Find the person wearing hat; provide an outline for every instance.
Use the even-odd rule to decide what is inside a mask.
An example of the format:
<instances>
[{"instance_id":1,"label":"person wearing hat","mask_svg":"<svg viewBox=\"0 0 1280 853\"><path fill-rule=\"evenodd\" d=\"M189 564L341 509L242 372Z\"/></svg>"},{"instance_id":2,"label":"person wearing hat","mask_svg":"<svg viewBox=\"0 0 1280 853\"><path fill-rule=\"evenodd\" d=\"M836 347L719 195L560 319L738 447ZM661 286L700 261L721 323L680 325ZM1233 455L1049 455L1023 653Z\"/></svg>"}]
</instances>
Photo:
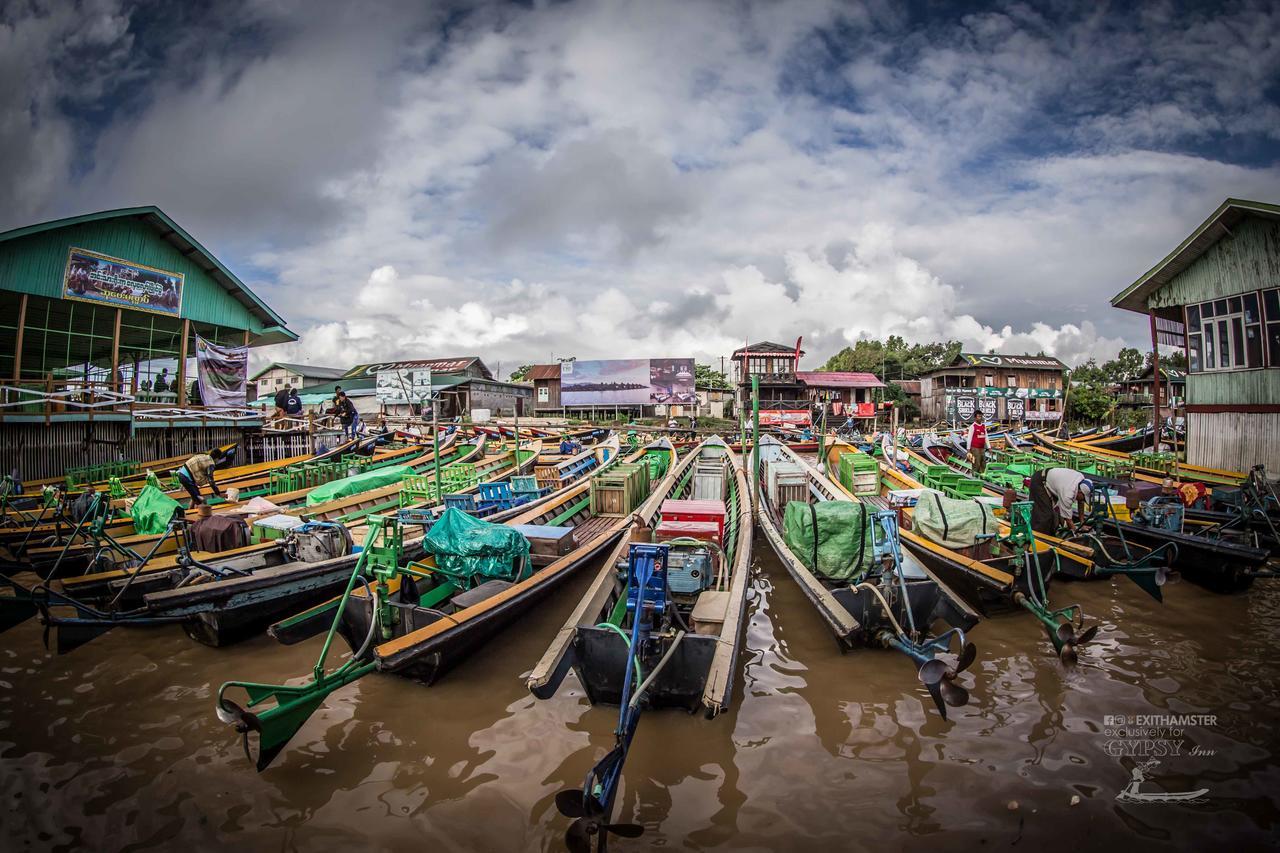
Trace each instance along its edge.
<instances>
[{"instance_id":1,"label":"person wearing hat","mask_svg":"<svg viewBox=\"0 0 1280 853\"><path fill-rule=\"evenodd\" d=\"M1032 502L1032 528L1037 532L1054 536L1062 526L1073 532L1077 530L1077 515L1082 523L1086 517L1087 507L1092 485L1081 472L1069 468L1057 467L1038 471L1029 480L1029 492Z\"/></svg>"}]
</instances>

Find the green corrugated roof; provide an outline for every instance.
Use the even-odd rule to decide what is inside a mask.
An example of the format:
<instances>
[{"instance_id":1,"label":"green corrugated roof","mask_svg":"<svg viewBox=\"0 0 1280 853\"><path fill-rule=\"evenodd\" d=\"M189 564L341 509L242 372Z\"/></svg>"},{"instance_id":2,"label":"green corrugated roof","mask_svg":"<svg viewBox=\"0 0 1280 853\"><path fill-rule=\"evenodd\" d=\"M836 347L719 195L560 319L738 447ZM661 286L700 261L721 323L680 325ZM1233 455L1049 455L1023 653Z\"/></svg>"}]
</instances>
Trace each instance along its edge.
<instances>
[{"instance_id":1,"label":"green corrugated roof","mask_svg":"<svg viewBox=\"0 0 1280 853\"><path fill-rule=\"evenodd\" d=\"M36 224L0 233L0 244L49 232L114 219L133 219L141 222L156 232L162 240L224 290L258 321L260 328L250 330L256 335L256 343L263 344L297 340L297 335L285 327L285 321L205 248L155 205L102 211ZM204 316L191 318L204 322L217 323L215 319ZM189 316L184 293L184 304L181 316ZM82 246L87 249L96 250L94 246ZM61 294L60 280L57 295Z\"/></svg>"}]
</instances>

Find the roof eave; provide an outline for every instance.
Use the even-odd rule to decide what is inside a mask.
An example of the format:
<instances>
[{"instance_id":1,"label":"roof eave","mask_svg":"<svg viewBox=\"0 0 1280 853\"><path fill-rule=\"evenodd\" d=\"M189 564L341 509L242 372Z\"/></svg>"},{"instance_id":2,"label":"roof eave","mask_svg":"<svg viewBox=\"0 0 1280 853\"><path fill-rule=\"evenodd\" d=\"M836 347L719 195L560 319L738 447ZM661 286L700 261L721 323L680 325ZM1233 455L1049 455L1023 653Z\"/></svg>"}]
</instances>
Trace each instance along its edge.
<instances>
[{"instance_id":1,"label":"roof eave","mask_svg":"<svg viewBox=\"0 0 1280 853\"><path fill-rule=\"evenodd\" d=\"M1219 207L1170 253L1138 279L1109 301L1113 307L1145 314L1149 312L1148 301L1150 296L1187 267L1218 240L1212 241L1199 250L1192 251L1195 243L1214 226L1220 225L1230 211L1238 210L1244 213L1258 214L1271 218L1280 218L1280 205L1271 204L1244 199L1228 198ZM1163 273L1176 264L1181 265L1166 278Z\"/></svg>"}]
</instances>

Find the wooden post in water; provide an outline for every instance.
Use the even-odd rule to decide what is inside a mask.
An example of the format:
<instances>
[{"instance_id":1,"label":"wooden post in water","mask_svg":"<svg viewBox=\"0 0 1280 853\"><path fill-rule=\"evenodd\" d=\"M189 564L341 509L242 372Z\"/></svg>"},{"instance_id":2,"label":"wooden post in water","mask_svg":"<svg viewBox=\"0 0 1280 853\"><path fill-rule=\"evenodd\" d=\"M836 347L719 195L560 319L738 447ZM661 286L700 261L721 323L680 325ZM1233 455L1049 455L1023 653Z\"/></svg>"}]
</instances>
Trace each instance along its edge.
<instances>
[{"instance_id":1,"label":"wooden post in water","mask_svg":"<svg viewBox=\"0 0 1280 853\"><path fill-rule=\"evenodd\" d=\"M439 453L438 422L438 408L433 396L432 403L432 420L433 458L434 475L436 494L436 503L442 502L441 485L441 473Z\"/></svg>"}]
</instances>

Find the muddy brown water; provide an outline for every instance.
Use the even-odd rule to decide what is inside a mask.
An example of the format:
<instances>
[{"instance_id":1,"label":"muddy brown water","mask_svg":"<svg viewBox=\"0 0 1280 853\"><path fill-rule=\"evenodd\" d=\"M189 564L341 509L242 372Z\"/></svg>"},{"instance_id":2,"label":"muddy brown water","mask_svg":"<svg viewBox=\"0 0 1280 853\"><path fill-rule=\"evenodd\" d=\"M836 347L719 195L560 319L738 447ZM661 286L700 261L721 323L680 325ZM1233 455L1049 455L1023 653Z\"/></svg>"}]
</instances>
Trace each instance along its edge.
<instances>
[{"instance_id":1,"label":"muddy brown water","mask_svg":"<svg viewBox=\"0 0 1280 853\"><path fill-rule=\"evenodd\" d=\"M664 710L644 716L626 770L619 818L645 824L643 839L615 841L610 849L879 850L1021 849L1078 851L1106 844L1130 850L1248 850L1273 846L1280 835L1280 697L1280 587L1265 581L1247 595L1224 597L1173 580L1161 607L1125 580L1055 586L1054 603L1080 602L1103 630L1073 669L1058 664L1037 624L1022 615L985 621L972 633L980 658L964 680L973 702L942 721L903 657L886 651L843 654L760 537L734 709L714 720ZM62 658L46 652L34 620L0 636L0 848L26 849L561 850L566 821L553 806L556 791L579 785L588 767L611 746L616 709L589 707L572 675L552 701L536 701L522 682L587 585L586 574L431 689L387 675L369 677L334 694L269 770L258 775L212 709L217 686L228 678L275 681L304 675L315 661L319 640L284 648L263 637L225 650L196 646L177 629L117 630ZM1135 761L1111 753L1145 739L1181 753L1160 758L1141 791L1208 791L1194 804L1117 802ZM1107 717L1210 713L1217 720L1144 739L1117 733Z\"/></svg>"}]
</instances>

